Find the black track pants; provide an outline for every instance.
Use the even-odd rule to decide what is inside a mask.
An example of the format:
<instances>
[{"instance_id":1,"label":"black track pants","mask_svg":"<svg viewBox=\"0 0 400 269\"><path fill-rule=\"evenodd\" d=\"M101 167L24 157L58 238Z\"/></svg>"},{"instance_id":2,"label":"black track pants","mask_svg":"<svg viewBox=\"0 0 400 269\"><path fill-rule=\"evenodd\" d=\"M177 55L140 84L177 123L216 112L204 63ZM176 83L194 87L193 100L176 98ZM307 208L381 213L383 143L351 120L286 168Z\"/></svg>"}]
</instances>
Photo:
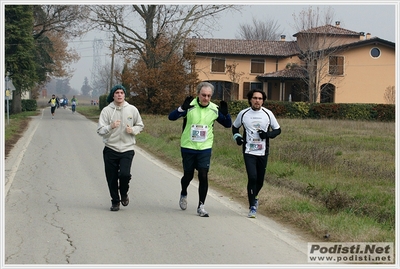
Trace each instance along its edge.
<instances>
[{"instance_id":1,"label":"black track pants","mask_svg":"<svg viewBox=\"0 0 400 269\"><path fill-rule=\"evenodd\" d=\"M135 153L133 150L124 152L117 152L107 147L103 148L103 156L105 167L105 172L107 181L112 203L114 204L120 202L120 195L123 196L127 195L129 188L129 184L131 177L131 167L133 158Z\"/></svg>"}]
</instances>

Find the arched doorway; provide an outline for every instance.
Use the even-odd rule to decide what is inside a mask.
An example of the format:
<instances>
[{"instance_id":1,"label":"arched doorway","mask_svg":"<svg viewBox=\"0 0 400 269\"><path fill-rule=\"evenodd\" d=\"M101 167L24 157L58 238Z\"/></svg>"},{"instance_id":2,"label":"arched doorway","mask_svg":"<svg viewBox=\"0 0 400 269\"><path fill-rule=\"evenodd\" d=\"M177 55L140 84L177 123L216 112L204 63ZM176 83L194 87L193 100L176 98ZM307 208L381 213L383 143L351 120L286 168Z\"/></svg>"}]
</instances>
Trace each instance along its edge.
<instances>
[{"instance_id":1,"label":"arched doorway","mask_svg":"<svg viewBox=\"0 0 400 269\"><path fill-rule=\"evenodd\" d=\"M320 97L320 103L334 103L335 90L335 86L333 84L327 83L328 84L324 84L321 86Z\"/></svg>"}]
</instances>

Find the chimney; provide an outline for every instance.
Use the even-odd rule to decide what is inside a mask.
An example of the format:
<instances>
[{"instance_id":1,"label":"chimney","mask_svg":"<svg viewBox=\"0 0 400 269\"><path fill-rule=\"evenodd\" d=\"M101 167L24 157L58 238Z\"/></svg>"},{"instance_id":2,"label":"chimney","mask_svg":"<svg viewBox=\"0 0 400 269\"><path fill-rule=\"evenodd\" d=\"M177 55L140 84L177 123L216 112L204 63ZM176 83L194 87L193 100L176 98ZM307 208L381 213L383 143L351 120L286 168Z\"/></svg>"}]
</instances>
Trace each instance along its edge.
<instances>
[{"instance_id":1,"label":"chimney","mask_svg":"<svg viewBox=\"0 0 400 269\"><path fill-rule=\"evenodd\" d=\"M370 39L371 35L371 33L367 33L366 35L366 39Z\"/></svg>"},{"instance_id":2,"label":"chimney","mask_svg":"<svg viewBox=\"0 0 400 269\"><path fill-rule=\"evenodd\" d=\"M281 40L279 41L285 41L285 37L287 36L284 35L279 36L281 37Z\"/></svg>"},{"instance_id":3,"label":"chimney","mask_svg":"<svg viewBox=\"0 0 400 269\"><path fill-rule=\"evenodd\" d=\"M363 32L358 33L360 34L360 40L364 40L364 34L366 33Z\"/></svg>"},{"instance_id":4,"label":"chimney","mask_svg":"<svg viewBox=\"0 0 400 269\"><path fill-rule=\"evenodd\" d=\"M336 27L340 27L340 21L336 21L336 23L335 21Z\"/></svg>"}]
</instances>

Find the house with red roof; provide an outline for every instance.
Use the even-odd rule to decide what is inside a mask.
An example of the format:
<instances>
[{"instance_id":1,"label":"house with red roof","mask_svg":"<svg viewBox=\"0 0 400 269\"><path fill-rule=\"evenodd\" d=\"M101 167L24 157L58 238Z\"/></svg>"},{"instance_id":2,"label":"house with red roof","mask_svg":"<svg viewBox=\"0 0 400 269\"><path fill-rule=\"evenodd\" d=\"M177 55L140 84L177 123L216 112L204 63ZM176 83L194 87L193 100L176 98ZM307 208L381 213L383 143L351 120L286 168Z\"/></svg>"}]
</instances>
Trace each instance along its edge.
<instances>
[{"instance_id":1,"label":"house with red roof","mask_svg":"<svg viewBox=\"0 0 400 269\"><path fill-rule=\"evenodd\" d=\"M258 88L266 92L268 100L331 103L394 103L394 99L387 97L388 89L394 89L395 83L395 43L375 37L371 37L371 33L356 32L341 28L339 21L334 25L327 25L301 31L293 35L296 41L286 41L283 35L280 41L244 40L236 39L218 39L188 38L186 44L193 44L196 58L193 68L198 74L200 80L210 82L215 86L214 99L228 100L240 100L247 99L246 93L251 89Z\"/></svg>"}]
</instances>

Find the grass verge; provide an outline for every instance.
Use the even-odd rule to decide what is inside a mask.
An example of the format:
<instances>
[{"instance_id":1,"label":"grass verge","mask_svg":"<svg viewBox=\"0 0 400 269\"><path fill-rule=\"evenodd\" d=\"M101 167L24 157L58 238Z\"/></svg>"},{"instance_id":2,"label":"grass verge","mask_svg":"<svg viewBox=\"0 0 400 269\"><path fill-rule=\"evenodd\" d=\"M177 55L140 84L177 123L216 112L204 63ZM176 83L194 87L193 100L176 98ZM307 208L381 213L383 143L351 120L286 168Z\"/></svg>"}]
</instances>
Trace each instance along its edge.
<instances>
[{"instance_id":1,"label":"grass verge","mask_svg":"<svg viewBox=\"0 0 400 269\"><path fill-rule=\"evenodd\" d=\"M25 111L27 112L22 112L17 114L13 114L9 115L9 123L7 117L5 117L4 125L5 127L5 148L4 146L5 153L5 157L6 159L8 155L11 150L15 144L23 134L27 127L31 116L36 116L39 112L37 111Z\"/></svg>"}]
</instances>

